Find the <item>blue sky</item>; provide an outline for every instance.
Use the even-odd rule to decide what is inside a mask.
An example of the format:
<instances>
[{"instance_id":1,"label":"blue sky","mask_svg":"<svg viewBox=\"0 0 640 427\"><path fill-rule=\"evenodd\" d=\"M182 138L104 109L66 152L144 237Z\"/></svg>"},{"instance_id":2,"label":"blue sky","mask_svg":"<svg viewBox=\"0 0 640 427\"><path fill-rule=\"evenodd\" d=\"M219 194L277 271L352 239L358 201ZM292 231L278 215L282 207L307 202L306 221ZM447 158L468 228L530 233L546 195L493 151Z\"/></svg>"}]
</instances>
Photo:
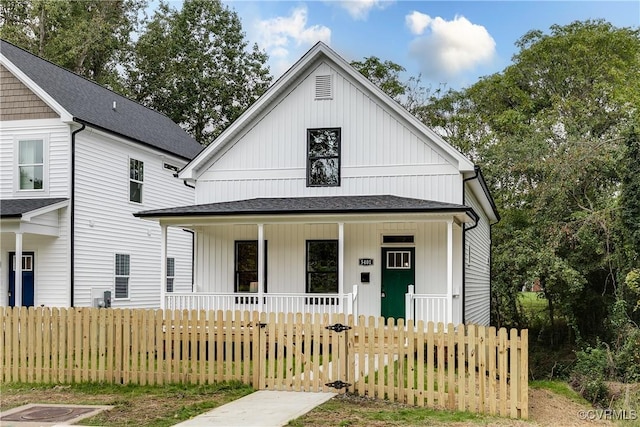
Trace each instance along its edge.
<instances>
[{"instance_id":1,"label":"blue sky","mask_svg":"<svg viewBox=\"0 0 640 427\"><path fill-rule=\"evenodd\" d=\"M403 78L421 75L423 83L435 87L444 82L448 87L459 88L473 84L479 77L501 71L509 64L516 49L514 43L529 30L538 29L547 32L552 24L564 25L579 20L602 18L619 27L640 27L640 0L630 1L393 1L368 0L348 1L269 1L223 0L225 4L236 11L240 17L249 43L255 43L269 54L269 63L273 76L277 78L314 44L321 39L349 61L375 56L383 60L390 60L408 69Z\"/></svg>"}]
</instances>

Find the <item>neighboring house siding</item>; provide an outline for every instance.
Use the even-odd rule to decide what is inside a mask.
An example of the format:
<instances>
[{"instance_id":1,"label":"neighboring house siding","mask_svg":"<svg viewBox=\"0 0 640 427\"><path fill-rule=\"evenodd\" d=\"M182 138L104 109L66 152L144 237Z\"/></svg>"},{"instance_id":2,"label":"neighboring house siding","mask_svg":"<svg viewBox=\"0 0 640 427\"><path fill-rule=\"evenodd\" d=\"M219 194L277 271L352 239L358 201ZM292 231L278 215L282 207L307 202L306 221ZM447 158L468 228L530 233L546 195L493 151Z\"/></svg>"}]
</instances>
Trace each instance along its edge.
<instances>
[{"instance_id":1,"label":"neighboring house siding","mask_svg":"<svg viewBox=\"0 0 640 427\"><path fill-rule=\"evenodd\" d=\"M56 113L36 95L31 91L2 65L0 65L0 101L0 121L42 119L59 117Z\"/></svg>"},{"instance_id":2,"label":"neighboring house siding","mask_svg":"<svg viewBox=\"0 0 640 427\"><path fill-rule=\"evenodd\" d=\"M380 312L381 278L382 262L381 258L382 236L386 234L406 234L415 236L415 245L387 245L397 247L407 246L416 248L416 281L416 293L446 294L446 227L444 223L421 223L345 224L344 291L351 292L354 284L359 284L359 302L360 314L377 316ZM337 224L283 224L265 226L265 238L267 242L267 285L269 293L305 293L305 240L338 239ZM234 240L257 240L257 227L248 225L206 227L199 230L197 242L197 252L204 261L196 266L196 291L201 292L234 292ZM372 258L375 265L368 267L358 267L358 258ZM360 272L371 272L371 281L367 284L360 284ZM460 289L462 277L458 274L454 279L454 288ZM456 249L460 248L460 232L457 226L458 231L453 233L457 238ZM460 265L461 259L458 255L454 261L454 266ZM205 288L202 283L208 283L211 287Z\"/></svg>"},{"instance_id":3,"label":"neighboring house siding","mask_svg":"<svg viewBox=\"0 0 640 427\"><path fill-rule=\"evenodd\" d=\"M129 299L113 299L113 307L158 307L160 303L161 270L160 261L160 226L155 222L134 218L133 213L146 209L152 209L174 205L185 205L193 203L193 193L179 180L173 177L173 172L162 167L165 161L179 167L184 166L183 162L97 132L88 128L77 134L76 157L76 194L75 305L82 306L91 305L95 297L100 296L104 290L111 290L114 297L114 261L116 253L130 255ZM172 230L168 235L168 256L176 258L175 290L191 290L191 234L180 230ZM143 203L129 202L129 158L144 161Z\"/></svg>"},{"instance_id":4,"label":"neighboring house siding","mask_svg":"<svg viewBox=\"0 0 640 427\"><path fill-rule=\"evenodd\" d=\"M52 306L68 307L70 302L69 275L70 264L68 254L69 232L68 226L69 222L69 209L65 208L50 214L57 217L61 236L57 237L25 235L23 247L24 252L35 249L35 256L36 270L35 274L36 290L35 306L43 305Z\"/></svg>"},{"instance_id":5,"label":"neighboring house siding","mask_svg":"<svg viewBox=\"0 0 640 427\"><path fill-rule=\"evenodd\" d=\"M69 198L69 179L70 162L69 139L69 126L58 119L49 118L33 120L4 120L0 122L0 198L51 198L56 197ZM25 233L23 237L23 252L35 252L35 305L68 306L70 301L69 280L69 209L65 208L32 219L32 223L58 226L59 237L41 236ZM19 191L17 165L17 140L39 138L46 141L44 176L45 186L43 190ZM2 233L0 249L0 295L0 305L8 304L7 294L8 290L9 260L9 252L15 251L15 233ZM5 96L3 80L3 102Z\"/></svg>"},{"instance_id":6,"label":"neighboring house siding","mask_svg":"<svg viewBox=\"0 0 640 427\"><path fill-rule=\"evenodd\" d=\"M491 243L489 221L477 199L467 185L465 203L472 208L481 217L478 226L466 233L465 262L466 285L465 298L465 322L486 325L490 324L490 247Z\"/></svg>"},{"instance_id":7,"label":"neighboring house siding","mask_svg":"<svg viewBox=\"0 0 640 427\"><path fill-rule=\"evenodd\" d=\"M60 306L68 306L70 301L69 286L69 264L67 254L69 240L68 235L69 211L67 207L53 212L32 219L36 223L46 225L57 225L59 229L59 237L28 234L23 234L23 252L35 252L35 269L34 273L35 281L35 305ZM0 291L0 307L8 304L9 253L15 251L15 233L3 233L0 240Z\"/></svg>"},{"instance_id":8,"label":"neighboring house siding","mask_svg":"<svg viewBox=\"0 0 640 427\"><path fill-rule=\"evenodd\" d=\"M342 195L357 194L391 194L461 204L462 196L458 169L448 155L424 138L398 115L387 110L357 84L340 75L338 71L322 63L282 98L274 102L264 114L268 116L259 120L225 151L217 155L204 173L198 177L197 204L258 197ZM307 140L307 128L341 128L341 185L337 187L306 187ZM334 97L330 100L314 100L315 75L332 74L334 81Z\"/></svg>"},{"instance_id":9,"label":"neighboring house siding","mask_svg":"<svg viewBox=\"0 0 640 427\"><path fill-rule=\"evenodd\" d=\"M45 120L38 120L6 121L0 122L0 197L5 198L62 197L69 197L70 153L69 145L70 135L69 126L58 119L47 119ZM45 153L45 190L18 191L18 185L16 181L18 177L17 168L17 141L22 138L45 138L47 149Z\"/></svg>"}]
</instances>

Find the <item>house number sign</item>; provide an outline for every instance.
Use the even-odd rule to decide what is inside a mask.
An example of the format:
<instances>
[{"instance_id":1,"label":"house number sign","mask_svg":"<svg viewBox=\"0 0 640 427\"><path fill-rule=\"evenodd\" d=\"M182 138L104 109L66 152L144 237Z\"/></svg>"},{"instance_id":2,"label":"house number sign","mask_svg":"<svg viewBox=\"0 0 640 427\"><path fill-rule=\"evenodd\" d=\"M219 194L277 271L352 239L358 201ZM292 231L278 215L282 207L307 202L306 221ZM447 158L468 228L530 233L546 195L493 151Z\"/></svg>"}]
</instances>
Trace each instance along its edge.
<instances>
[{"instance_id":1,"label":"house number sign","mask_svg":"<svg viewBox=\"0 0 640 427\"><path fill-rule=\"evenodd\" d=\"M359 265L362 266L372 266L373 264L373 259L369 258L360 258L359 261Z\"/></svg>"}]
</instances>

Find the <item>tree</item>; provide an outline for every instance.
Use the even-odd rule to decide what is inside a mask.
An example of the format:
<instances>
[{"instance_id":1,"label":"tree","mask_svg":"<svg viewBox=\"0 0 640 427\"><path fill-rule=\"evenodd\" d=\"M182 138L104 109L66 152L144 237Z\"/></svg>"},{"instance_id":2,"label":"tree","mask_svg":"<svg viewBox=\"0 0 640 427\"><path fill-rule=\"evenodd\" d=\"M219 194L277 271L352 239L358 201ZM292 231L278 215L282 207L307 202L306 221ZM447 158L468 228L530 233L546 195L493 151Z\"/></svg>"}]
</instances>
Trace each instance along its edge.
<instances>
[{"instance_id":1,"label":"tree","mask_svg":"<svg viewBox=\"0 0 640 427\"><path fill-rule=\"evenodd\" d=\"M218 0L185 0L181 10L177 10L162 2L136 43L134 58L127 71L129 89L136 99L148 106L162 112L181 125L201 144L206 145L212 141L267 89L271 81L266 63L267 56L254 45L249 52L238 15Z\"/></svg>"},{"instance_id":2,"label":"tree","mask_svg":"<svg viewBox=\"0 0 640 427\"><path fill-rule=\"evenodd\" d=\"M623 229L627 259L627 270L631 268L640 268L640 223L638 219L640 218L640 138L634 126L625 139L625 144L621 164L621 168L620 209L620 216L621 224Z\"/></svg>"},{"instance_id":3,"label":"tree","mask_svg":"<svg viewBox=\"0 0 640 427\"><path fill-rule=\"evenodd\" d=\"M621 257L622 270L621 274L624 278L624 287L618 295L629 309L631 318L636 322L640 324L640 224L639 220L640 216L640 138L634 125L625 139L625 145L621 162L621 184L619 202L620 233L621 237L619 241L622 253Z\"/></svg>"},{"instance_id":4,"label":"tree","mask_svg":"<svg viewBox=\"0 0 640 427\"><path fill-rule=\"evenodd\" d=\"M419 107L425 104L431 96L437 95L440 91L439 89L432 93L431 88L425 88L421 83L421 77L411 77L405 81L401 80L400 74L407 70L400 65L389 60L383 61L374 56L370 57L366 57L361 61L352 61L350 64L363 75L411 113L415 113Z\"/></svg>"},{"instance_id":5,"label":"tree","mask_svg":"<svg viewBox=\"0 0 640 427\"><path fill-rule=\"evenodd\" d=\"M540 280L548 300L551 325L561 314L580 337L600 333L620 281L619 247L616 223L618 205L616 197L620 190L619 159L621 155L623 136L636 116L640 98L640 33L635 29L617 28L603 21L584 21L562 26L552 26L549 34L531 30L518 41L519 52L513 57L513 64L501 72L484 78L465 90L449 92L435 102L421 107L418 115L429 125L443 132L453 144L474 157L484 168L503 218L493 229L495 275L493 285L500 315L514 316L500 319L503 325L520 321L513 309L513 295L525 281Z\"/></svg>"},{"instance_id":6,"label":"tree","mask_svg":"<svg viewBox=\"0 0 640 427\"><path fill-rule=\"evenodd\" d=\"M29 2L9 0L1 0L0 5L0 36L5 39L39 56L90 79L118 90L122 90L121 81L118 68L130 45L130 34L137 28L139 14L146 6L147 0L60 0L56 1L36 0Z\"/></svg>"}]
</instances>

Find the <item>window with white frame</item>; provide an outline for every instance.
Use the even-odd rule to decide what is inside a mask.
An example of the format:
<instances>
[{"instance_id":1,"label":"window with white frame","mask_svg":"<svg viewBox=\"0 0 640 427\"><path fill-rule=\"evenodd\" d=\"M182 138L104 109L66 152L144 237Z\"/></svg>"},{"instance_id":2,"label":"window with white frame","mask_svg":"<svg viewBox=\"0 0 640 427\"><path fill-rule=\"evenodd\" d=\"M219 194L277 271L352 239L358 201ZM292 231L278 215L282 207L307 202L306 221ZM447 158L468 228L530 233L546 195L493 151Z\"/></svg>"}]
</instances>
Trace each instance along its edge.
<instances>
[{"instance_id":1,"label":"window with white frame","mask_svg":"<svg viewBox=\"0 0 640 427\"><path fill-rule=\"evenodd\" d=\"M130 167L130 202L142 203L142 192L144 177L144 164L142 161L131 158L129 163Z\"/></svg>"},{"instance_id":2,"label":"window with white frame","mask_svg":"<svg viewBox=\"0 0 640 427\"><path fill-rule=\"evenodd\" d=\"M44 188L45 144L43 139L26 139L18 141L18 158L19 190L43 190Z\"/></svg>"},{"instance_id":3,"label":"window with white frame","mask_svg":"<svg viewBox=\"0 0 640 427\"><path fill-rule=\"evenodd\" d=\"M175 258L167 258L166 283L166 292L173 292L174 290L175 268Z\"/></svg>"},{"instance_id":4,"label":"window with white frame","mask_svg":"<svg viewBox=\"0 0 640 427\"><path fill-rule=\"evenodd\" d=\"M129 298L129 290L130 268L130 254L115 254L115 293L114 297L117 299L122 299Z\"/></svg>"}]
</instances>

